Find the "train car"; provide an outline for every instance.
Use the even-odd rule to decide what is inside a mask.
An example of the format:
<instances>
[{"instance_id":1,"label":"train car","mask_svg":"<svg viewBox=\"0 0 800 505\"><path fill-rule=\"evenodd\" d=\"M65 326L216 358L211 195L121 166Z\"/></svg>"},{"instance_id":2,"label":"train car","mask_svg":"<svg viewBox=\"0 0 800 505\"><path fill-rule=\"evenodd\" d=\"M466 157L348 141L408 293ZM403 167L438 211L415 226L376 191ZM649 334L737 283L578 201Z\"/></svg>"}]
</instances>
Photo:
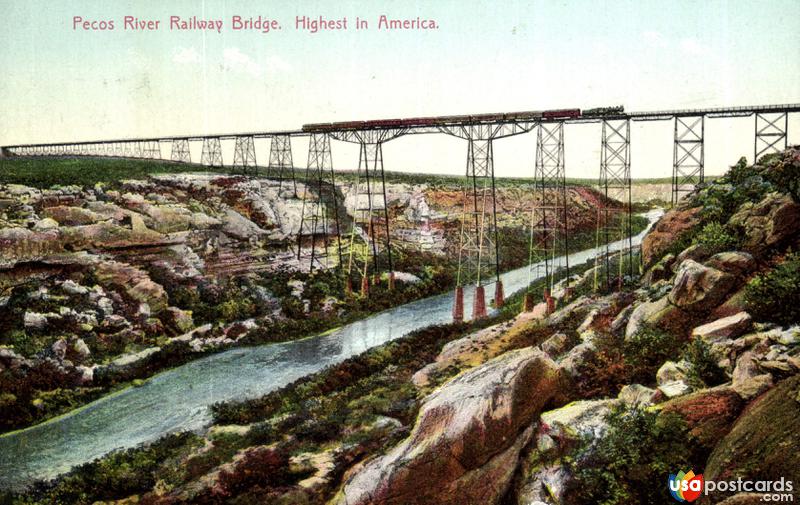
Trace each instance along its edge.
<instances>
[{"instance_id":1,"label":"train car","mask_svg":"<svg viewBox=\"0 0 800 505\"><path fill-rule=\"evenodd\" d=\"M577 118L581 116L581 112L580 109L559 109L555 110L549 110L542 112L542 119L556 119Z\"/></svg>"}]
</instances>

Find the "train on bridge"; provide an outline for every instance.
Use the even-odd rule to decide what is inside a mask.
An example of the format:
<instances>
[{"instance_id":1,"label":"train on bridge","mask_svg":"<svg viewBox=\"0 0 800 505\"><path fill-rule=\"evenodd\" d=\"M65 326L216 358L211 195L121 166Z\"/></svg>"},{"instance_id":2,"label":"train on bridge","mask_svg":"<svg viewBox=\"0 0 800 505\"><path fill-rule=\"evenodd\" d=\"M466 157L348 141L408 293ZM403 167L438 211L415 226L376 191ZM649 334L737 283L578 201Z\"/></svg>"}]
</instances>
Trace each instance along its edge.
<instances>
[{"instance_id":1,"label":"train on bridge","mask_svg":"<svg viewBox=\"0 0 800 505\"><path fill-rule=\"evenodd\" d=\"M606 117L624 114L624 105L582 110L577 108L571 109L559 109L540 111L526 111L506 113L493 113L469 115L459 115L376 120L323 123L315 123L303 125L302 130L308 133L334 131L385 128L392 128L438 126L450 126L455 125L523 121L570 119Z\"/></svg>"}]
</instances>

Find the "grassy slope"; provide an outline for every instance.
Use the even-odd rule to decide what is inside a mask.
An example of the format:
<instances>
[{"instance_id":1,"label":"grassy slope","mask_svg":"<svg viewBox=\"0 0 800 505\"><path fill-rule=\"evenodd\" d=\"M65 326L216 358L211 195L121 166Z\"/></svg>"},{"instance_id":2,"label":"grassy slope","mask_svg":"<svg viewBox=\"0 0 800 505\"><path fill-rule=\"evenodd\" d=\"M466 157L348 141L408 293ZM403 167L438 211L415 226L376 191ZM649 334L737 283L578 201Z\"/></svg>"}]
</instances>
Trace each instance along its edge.
<instances>
[{"instance_id":1,"label":"grassy slope","mask_svg":"<svg viewBox=\"0 0 800 505\"><path fill-rule=\"evenodd\" d=\"M0 159L0 183L14 183L39 188L48 188L55 185L70 185L91 186L99 182L118 181L124 179L139 179L157 173L201 172L212 171L210 167L191 164L184 164L162 161L103 158L12 158L10 159Z\"/></svg>"}]
</instances>

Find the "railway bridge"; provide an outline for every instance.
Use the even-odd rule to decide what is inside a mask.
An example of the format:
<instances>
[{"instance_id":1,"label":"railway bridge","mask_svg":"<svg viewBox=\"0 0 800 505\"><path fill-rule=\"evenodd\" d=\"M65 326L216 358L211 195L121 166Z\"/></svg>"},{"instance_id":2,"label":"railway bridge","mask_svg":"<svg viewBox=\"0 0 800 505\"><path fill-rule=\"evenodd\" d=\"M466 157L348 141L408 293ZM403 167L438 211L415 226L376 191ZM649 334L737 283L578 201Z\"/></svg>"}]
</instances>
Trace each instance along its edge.
<instances>
[{"instance_id":1,"label":"railway bridge","mask_svg":"<svg viewBox=\"0 0 800 505\"><path fill-rule=\"evenodd\" d=\"M405 135L444 134L464 139L467 151L460 231L457 283L454 296L453 319L464 319L463 286L474 283L476 289L471 317L480 318L487 314L485 284L495 283L494 306L503 306L504 299L498 243L495 173L493 143L504 138L535 131L536 147L533 183L537 204L530 210L531 257L544 258L545 289L541 296L549 303L551 286L555 283L556 266L549 261L560 247L566 250L569 242L564 151L564 129L573 123L601 123L599 189L606 197L624 202L627 219L612 219L615 208L598 209L598 223L606 223L605 236L630 237L631 172L630 167L631 121L672 121L673 129L672 203L705 180L705 123L708 118L753 117L754 160L787 147L788 115L800 112L800 104L784 104L634 112L626 112L622 106L584 110L570 109L307 124L298 130L171 136L2 146L2 157L110 157L160 160L191 164L190 144L201 143L199 164L210 167L227 167L236 173L257 174L265 168L265 175L290 186L304 202L296 257L308 259L311 270L334 265L346 272L348 291L353 291L352 279L360 281L358 289L362 296L369 296L370 286L382 281L380 273L385 273L390 290L395 284L383 158L383 144ZM336 179L331 148L332 140L359 144L359 153L350 230L342 230L335 187ZM299 193L290 143L298 137L307 137L309 146L302 194ZM257 165L255 144L269 139L270 147L267 167ZM222 142L233 143L233 160L223 160ZM533 293L526 294L525 307L532 307ZM321 204L323 195L334 203L328 207Z\"/></svg>"}]
</instances>

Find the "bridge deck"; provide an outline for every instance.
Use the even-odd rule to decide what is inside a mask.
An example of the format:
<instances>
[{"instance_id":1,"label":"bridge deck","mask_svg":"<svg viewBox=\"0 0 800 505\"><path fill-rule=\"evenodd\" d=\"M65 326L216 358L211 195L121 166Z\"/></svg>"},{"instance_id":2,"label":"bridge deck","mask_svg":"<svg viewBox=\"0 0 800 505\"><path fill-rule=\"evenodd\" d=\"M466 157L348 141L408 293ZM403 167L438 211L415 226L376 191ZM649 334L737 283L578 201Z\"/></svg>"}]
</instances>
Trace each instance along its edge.
<instances>
[{"instance_id":1,"label":"bridge deck","mask_svg":"<svg viewBox=\"0 0 800 505\"><path fill-rule=\"evenodd\" d=\"M268 131L214 134L165 136L141 138L130 138L13 145L1 146L6 149L31 148L53 146L103 145L118 143L143 142L169 142L177 140L187 140L198 141L215 138L229 140L241 137L268 138L283 135L296 136L309 136L314 133L330 133L348 131L404 130L403 134L448 133L441 128L486 125L500 125L562 122L567 123L595 123L604 120L658 121L681 117L704 116L712 118L735 117L744 117L759 113L777 113L800 112L800 103L793 104L760 105L653 111L630 112L619 114L555 118L525 117L525 112L507 113L516 119L478 120L469 118L473 116L440 116L420 118L420 124L409 123L402 126L381 124L382 120L371 120L369 126L355 126L355 122L350 122L354 126L337 128L316 132L301 130ZM383 120L387 123L395 120Z\"/></svg>"}]
</instances>

